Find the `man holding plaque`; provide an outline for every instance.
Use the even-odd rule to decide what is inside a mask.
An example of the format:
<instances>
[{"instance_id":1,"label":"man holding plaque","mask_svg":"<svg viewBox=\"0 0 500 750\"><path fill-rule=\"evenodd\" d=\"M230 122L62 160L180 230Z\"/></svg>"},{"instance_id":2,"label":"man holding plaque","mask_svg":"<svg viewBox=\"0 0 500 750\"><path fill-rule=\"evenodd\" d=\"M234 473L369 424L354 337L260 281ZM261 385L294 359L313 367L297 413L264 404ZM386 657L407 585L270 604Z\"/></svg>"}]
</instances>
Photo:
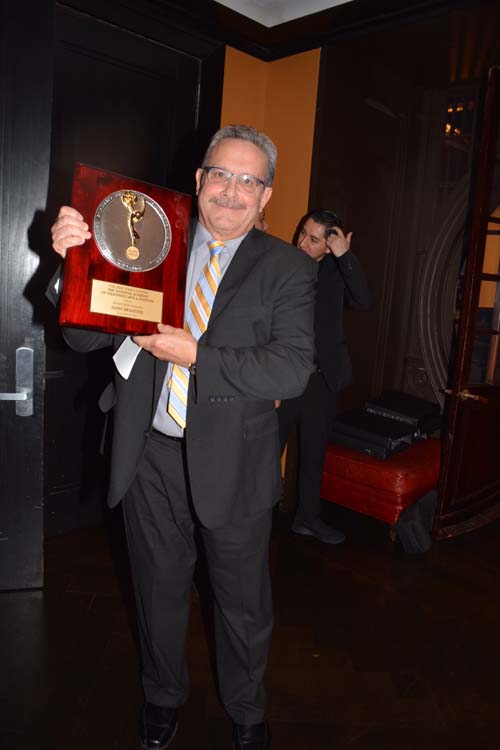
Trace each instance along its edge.
<instances>
[{"instance_id":1,"label":"man holding plaque","mask_svg":"<svg viewBox=\"0 0 500 750\"><path fill-rule=\"evenodd\" d=\"M233 750L267 750L271 746L263 681L272 626L272 608L268 558L272 508L281 492L280 449L275 401L300 395L313 369L313 301L317 265L301 251L253 227L271 196L277 149L267 136L248 126L227 126L214 135L196 176L199 218L191 227L185 299L184 329L160 324L155 335L129 337L88 330L64 329L65 339L79 352L107 346L114 348L117 374L100 399L101 409L115 411L109 498L110 506L122 503L138 611L145 702L141 719L141 747L146 750L167 749L177 729L177 709L187 699L188 683L184 646L196 552L193 535L197 527L203 541L214 595L218 677L222 702L233 723ZM84 244L90 237L87 225L76 210L63 206L52 230L54 248L63 258L69 248Z\"/></svg>"}]
</instances>

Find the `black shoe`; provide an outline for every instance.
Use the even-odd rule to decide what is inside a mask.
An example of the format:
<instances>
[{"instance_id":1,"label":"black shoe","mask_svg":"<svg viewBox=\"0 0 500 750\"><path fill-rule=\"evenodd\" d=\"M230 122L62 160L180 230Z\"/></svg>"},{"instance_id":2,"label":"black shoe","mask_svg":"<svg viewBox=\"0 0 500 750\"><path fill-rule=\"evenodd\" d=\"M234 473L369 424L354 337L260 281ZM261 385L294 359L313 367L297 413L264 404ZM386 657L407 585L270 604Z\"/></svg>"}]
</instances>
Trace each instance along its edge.
<instances>
[{"instance_id":1,"label":"black shoe","mask_svg":"<svg viewBox=\"0 0 500 750\"><path fill-rule=\"evenodd\" d=\"M268 722L264 722L259 724L247 725L235 724L233 730L233 750L269 750L271 746L271 736Z\"/></svg>"},{"instance_id":2,"label":"black shoe","mask_svg":"<svg viewBox=\"0 0 500 750\"><path fill-rule=\"evenodd\" d=\"M145 703L141 716L140 727L140 737L142 750L166 750L169 746L177 731L177 710L173 708L158 706L151 703Z\"/></svg>"},{"instance_id":3,"label":"black shoe","mask_svg":"<svg viewBox=\"0 0 500 750\"><path fill-rule=\"evenodd\" d=\"M325 544L339 544L345 541L345 535L344 533L329 526L319 519L316 519L308 525L299 522L292 525L292 531L297 534L314 537Z\"/></svg>"}]
</instances>

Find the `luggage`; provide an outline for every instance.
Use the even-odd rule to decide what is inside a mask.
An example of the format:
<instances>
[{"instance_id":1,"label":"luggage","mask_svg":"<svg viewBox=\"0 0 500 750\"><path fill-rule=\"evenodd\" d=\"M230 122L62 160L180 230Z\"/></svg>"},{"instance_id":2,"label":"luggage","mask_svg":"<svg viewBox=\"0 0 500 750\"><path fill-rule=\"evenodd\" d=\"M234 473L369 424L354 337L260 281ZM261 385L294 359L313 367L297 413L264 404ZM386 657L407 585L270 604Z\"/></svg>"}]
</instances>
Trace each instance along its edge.
<instances>
[{"instance_id":1,"label":"luggage","mask_svg":"<svg viewBox=\"0 0 500 750\"><path fill-rule=\"evenodd\" d=\"M332 426L331 441L342 446L359 451L380 459L384 459L391 455L408 447L418 434L418 430L415 426L361 409L356 409L338 415Z\"/></svg>"},{"instance_id":2,"label":"luggage","mask_svg":"<svg viewBox=\"0 0 500 750\"><path fill-rule=\"evenodd\" d=\"M437 491L432 489L402 511L395 526L396 535L404 550L408 554L419 554L428 551L432 545L432 531L437 502Z\"/></svg>"},{"instance_id":3,"label":"luggage","mask_svg":"<svg viewBox=\"0 0 500 750\"><path fill-rule=\"evenodd\" d=\"M441 424L441 418L439 405L396 390L389 390L366 402L366 409L369 413L376 414L413 426L417 432L417 436L421 437L429 435L439 429Z\"/></svg>"}]
</instances>

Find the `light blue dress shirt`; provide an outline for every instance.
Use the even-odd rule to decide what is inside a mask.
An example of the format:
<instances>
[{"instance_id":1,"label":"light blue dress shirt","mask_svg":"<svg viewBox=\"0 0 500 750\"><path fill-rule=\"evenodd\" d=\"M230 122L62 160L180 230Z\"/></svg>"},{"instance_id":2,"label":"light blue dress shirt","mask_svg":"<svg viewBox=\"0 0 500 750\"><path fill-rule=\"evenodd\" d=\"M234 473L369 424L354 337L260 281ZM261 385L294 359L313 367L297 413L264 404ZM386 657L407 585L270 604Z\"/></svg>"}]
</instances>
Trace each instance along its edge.
<instances>
[{"instance_id":1,"label":"light blue dress shirt","mask_svg":"<svg viewBox=\"0 0 500 750\"><path fill-rule=\"evenodd\" d=\"M187 272L185 299L185 309L191 299L196 284L205 266L209 262L210 254L208 243L214 239L205 228L198 222L189 261ZM154 429L173 437L181 437L184 431L167 412L167 408L169 393L168 384L173 366L170 362L167 372L153 422ZM219 262L222 279L240 244L246 235L226 241L219 256Z\"/></svg>"}]
</instances>

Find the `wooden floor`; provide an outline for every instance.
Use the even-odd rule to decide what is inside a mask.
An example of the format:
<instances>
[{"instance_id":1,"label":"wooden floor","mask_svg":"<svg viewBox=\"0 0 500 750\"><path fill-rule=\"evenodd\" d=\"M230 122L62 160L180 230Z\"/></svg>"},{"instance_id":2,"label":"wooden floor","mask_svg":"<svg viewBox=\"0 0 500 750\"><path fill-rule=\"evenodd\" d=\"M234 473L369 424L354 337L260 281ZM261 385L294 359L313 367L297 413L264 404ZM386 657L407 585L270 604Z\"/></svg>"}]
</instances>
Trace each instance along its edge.
<instances>
[{"instance_id":1,"label":"wooden floor","mask_svg":"<svg viewBox=\"0 0 500 750\"><path fill-rule=\"evenodd\" d=\"M386 528L377 522L330 506L324 512L348 533L348 541L340 547L329 547L291 534L286 516L276 520L272 544L272 568L276 617L268 675L273 750L381 750L464 749L499 750L500 740L500 523L455 541L441 542L425 555L409 556L389 541ZM0 747L4 750L137 750L137 716L141 701L135 645L129 612L130 597L119 540L120 522L115 518L112 524L51 538L46 545L46 591L0 594ZM188 646L192 687L190 701L180 710L180 729L172 747L176 750L229 750L231 728L218 703L214 689L199 598L194 594Z\"/></svg>"}]
</instances>

